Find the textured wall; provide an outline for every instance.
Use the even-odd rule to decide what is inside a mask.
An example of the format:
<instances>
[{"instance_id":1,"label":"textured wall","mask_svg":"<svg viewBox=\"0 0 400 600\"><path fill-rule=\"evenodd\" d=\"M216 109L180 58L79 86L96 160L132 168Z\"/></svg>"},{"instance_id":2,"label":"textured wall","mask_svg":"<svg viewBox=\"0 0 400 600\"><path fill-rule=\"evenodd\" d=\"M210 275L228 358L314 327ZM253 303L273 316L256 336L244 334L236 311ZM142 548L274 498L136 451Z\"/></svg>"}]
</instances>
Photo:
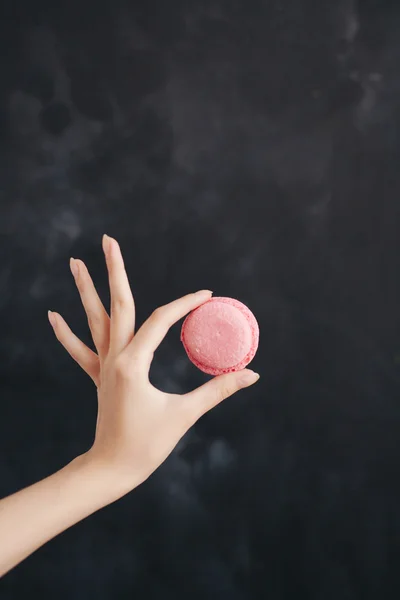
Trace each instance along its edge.
<instances>
[{"instance_id":1,"label":"textured wall","mask_svg":"<svg viewBox=\"0 0 400 600\"><path fill-rule=\"evenodd\" d=\"M17 1L0 4L0 496L4 496L53 472L91 445L96 415L96 388L56 340L47 321L47 309L59 311L77 334L90 343L85 316L68 267L70 255L85 260L103 299L108 302L107 276L100 244L104 232L116 237L121 244L141 323L157 305L203 287L243 300L256 313L261 329L260 350L252 365L262 376L258 385L227 400L195 425L164 465L140 488L51 541L0 581L0 600L39 597L44 599L245 600L399 599L400 505L400 283L400 170L400 5L390 0L209 0ZM152 370L153 383L168 391L187 391L206 380L186 359L176 325L157 353Z\"/></svg>"}]
</instances>

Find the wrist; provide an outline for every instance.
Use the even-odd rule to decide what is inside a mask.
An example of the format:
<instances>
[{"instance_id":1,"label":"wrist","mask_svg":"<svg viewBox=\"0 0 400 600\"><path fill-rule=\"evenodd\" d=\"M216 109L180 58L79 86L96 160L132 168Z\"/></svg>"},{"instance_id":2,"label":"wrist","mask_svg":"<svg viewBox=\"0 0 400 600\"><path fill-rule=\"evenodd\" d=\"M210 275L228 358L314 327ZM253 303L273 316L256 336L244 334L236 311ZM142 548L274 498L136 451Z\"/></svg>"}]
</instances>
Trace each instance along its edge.
<instances>
[{"instance_id":1,"label":"wrist","mask_svg":"<svg viewBox=\"0 0 400 600\"><path fill-rule=\"evenodd\" d=\"M84 479L86 483L102 502L106 505L115 501L127 494L140 484L141 480L132 473L126 473L112 465L110 465L96 457L90 450L75 458L70 464L72 468L79 472Z\"/></svg>"}]
</instances>

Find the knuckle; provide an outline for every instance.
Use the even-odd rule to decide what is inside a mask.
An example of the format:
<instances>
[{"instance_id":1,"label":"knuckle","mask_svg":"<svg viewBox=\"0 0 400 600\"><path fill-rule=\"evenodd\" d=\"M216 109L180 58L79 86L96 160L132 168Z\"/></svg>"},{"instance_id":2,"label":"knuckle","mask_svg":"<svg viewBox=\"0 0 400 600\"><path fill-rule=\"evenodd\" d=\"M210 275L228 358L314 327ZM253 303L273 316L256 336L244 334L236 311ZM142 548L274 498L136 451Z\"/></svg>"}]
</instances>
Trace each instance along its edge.
<instances>
[{"instance_id":1,"label":"knuckle","mask_svg":"<svg viewBox=\"0 0 400 600\"><path fill-rule=\"evenodd\" d=\"M113 299L112 304L112 308L113 312L120 312L124 311L127 307L127 303L125 299L122 297L117 297Z\"/></svg>"},{"instance_id":2,"label":"knuckle","mask_svg":"<svg viewBox=\"0 0 400 600\"><path fill-rule=\"evenodd\" d=\"M115 359L114 366L115 371L118 377L123 378L128 378L130 370L129 369L129 364L125 356L121 354Z\"/></svg>"},{"instance_id":3,"label":"knuckle","mask_svg":"<svg viewBox=\"0 0 400 600\"><path fill-rule=\"evenodd\" d=\"M164 316L165 312L165 306L160 306L156 308L153 313L157 318L160 318Z\"/></svg>"},{"instance_id":4,"label":"knuckle","mask_svg":"<svg viewBox=\"0 0 400 600\"><path fill-rule=\"evenodd\" d=\"M152 322L158 323L164 319L165 313L165 308L162 306L155 309L152 314L151 317Z\"/></svg>"},{"instance_id":5,"label":"knuckle","mask_svg":"<svg viewBox=\"0 0 400 600\"><path fill-rule=\"evenodd\" d=\"M119 380L127 381L136 380L142 371L142 366L139 358L125 355L121 353L115 360L114 367L116 375Z\"/></svg>"},{"instance_id":6,"label":"knuckle","mask_svg":"<svg viewBox=\"0 0 400 600\"><path fill-rule=\"evenodd\" d=\"M215 394L216 392L216 399L217 401L221 401L228 397L233 393L232 386L227 383L228 382L222 382L217 388Z\"/></svg>"},{"instance_id":7,"label":"knuckle","mask_svg":"<svg viewBox=\"0 0 400 600\"><path fill-rule=\"evenodd\" d=\"M88 322L90 327L93 328L93 327L96 328L101 324L101 319L98 313L97 313L93 311L88 311Z\"/></svg>"}]
</instances>

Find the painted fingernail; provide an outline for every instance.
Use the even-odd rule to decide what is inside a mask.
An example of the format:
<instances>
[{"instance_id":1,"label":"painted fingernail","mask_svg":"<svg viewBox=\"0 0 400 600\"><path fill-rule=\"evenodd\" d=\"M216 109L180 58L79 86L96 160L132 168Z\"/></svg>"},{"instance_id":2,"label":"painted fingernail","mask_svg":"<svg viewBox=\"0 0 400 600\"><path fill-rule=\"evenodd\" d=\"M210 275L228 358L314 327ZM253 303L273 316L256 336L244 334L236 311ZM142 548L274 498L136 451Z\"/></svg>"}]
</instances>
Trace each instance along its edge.
<instances>
[{"instance_id":1,"label":"painted fingernail","mask_svg":"<svg viewBox=\"0 0 400 600\"><path fill-rule=\"evenodd\" d=\"M78 278L79 274L79 265L75 259L71 257L70 261L70 265L71 271L74 277L77 278Z\"/></svg>"},{"instance_id":2,"label":"painted fingernail","mask_svg":"<svg viewBox=\"0 0 400 600\"><path fill-rule=\"evenodd\" d=\"M201 290L197 292L196 291L196 296L200 297L198 298L204 297L208 297L212 295L213 293L212 291L208 290Z\"/></svg>"},{"instance_id":3,"label":"painted fingernail","mask_svg":"<svg viewBox=\"0 0 400 600\"><path fill-rule=\"evenodd\" d=\"M260 377L260 375L251 370L244 370L239 379L239 384L244 387L251 385L257 381Z\"/></svg>"},{"instance_id":4,"label":"painted fingernail","mask_svg":"<svg viewBox=\"0 0 400 600\"><path fill-rule=\"evenodd\" d=\"M50 323L54 328L56 324L56 319L55 315L52 311L48 310L48 316Z\"/></svg>"}]
</instances>

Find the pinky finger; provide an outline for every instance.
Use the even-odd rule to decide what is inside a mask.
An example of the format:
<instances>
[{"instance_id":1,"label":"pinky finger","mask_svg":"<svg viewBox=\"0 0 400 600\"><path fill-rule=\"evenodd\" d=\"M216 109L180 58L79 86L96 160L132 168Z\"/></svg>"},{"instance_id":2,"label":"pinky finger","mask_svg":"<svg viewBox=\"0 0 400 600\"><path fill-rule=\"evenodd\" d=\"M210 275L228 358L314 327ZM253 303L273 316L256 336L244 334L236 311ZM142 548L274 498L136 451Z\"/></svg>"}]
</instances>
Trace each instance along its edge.
<instances>
[{"instance_id":1,"label":"pinky finger","mask_svg":"<svg viewBox=\"0 0 400 600\"><path fill-rule=\"evenodd\" d=\"M100 365L98 356L75 335L60 314L48 311L48 317L57 338L71 356L91 378L97 387L99 386Z\"/></svg>"}]
</instances>

